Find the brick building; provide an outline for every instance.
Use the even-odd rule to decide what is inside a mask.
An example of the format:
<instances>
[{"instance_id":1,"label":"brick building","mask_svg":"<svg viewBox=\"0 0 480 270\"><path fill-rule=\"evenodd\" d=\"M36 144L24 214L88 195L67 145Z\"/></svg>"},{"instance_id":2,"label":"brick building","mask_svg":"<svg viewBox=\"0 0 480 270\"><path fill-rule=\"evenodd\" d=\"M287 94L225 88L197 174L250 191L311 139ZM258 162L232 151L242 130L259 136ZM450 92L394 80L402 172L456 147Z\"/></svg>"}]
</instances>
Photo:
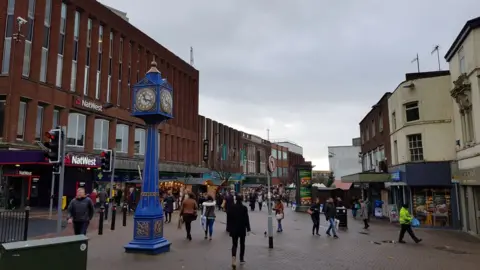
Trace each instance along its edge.
<instances>
[{"instance_id":1,"label":"brick building","mask_svg":"<svg viewBox=\"0 0 480 270\"><path fill-rule=\"evenodd\" d=\"M200 142L199 150L202 155L198 155L198 163L209 170L209 173L203 175L206 180L211 180L215 185L224 180L238 179L241 172L241 158L243 154L241 146L241 139L242 133L239 131L230 127L203 116L199 116L198 124L199 124L198 140Z\"/></svg>"},{"instance_id":2,"label":"brick building","mask_svg":"<svg viewBox=\"0 0 480 270\"><path fill-rule=\"evenodd\" d=\"M244 183L245 185L250 186L267 185L267 163L268 157L271 152L271 143L267 140L265 140L257 136L242 132L241 140L242 150L242 167L245 180Z\"/></svg>"},{"instance_id":3,"label":"brick building","mask_svg":"<svg viewBox=\"0 0 480 270\"><path fill-rule=\"evenodd\" d=\"M143 156L145 149L145 130L142 121L130 116L131 98L130 87L141 79L150 67L153 58L158 64L158 68L174 88L174 119L159 126L161 170L161 177L168 177L178 172L194 174L200 174L199 161L198 110L199 72L108 8L93 0L5 0L0 2L0 31L5 34L0 43L0 63L2 63L0 81L0 162L4 176L2 186L13 186L22 198L31 196L32 204L44 205L48 201L51 175L50 166L44 163L43 154L34 142L43 140L42 134L51 128L59 125L68 127L66 138L68 158L66 174L65 195L72 196L76 187L84 185L89 193L96 182L108 181L110 177L94 169L100 164L97 156L101 149L114 148L117 154L115 182L123 182L138 179L138 167L142 168ZM17 34L18 25L16 17L23 17L27 22ZM107 110L102 105L112 103L114 107Z\"/></svg>"}]
</instances>

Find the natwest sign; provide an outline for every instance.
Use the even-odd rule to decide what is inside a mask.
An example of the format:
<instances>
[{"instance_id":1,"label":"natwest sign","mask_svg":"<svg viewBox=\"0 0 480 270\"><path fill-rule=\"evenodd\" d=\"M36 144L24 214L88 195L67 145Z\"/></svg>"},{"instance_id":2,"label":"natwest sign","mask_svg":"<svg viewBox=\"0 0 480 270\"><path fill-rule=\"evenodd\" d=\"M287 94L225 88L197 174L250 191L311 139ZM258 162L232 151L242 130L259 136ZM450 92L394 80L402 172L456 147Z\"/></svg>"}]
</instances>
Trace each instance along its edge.
<instances>
[{"instance_id":1,"label":"natwest sign","mask_svg":"<svg viewBox=\"0 0 480 270\"><path fill-rule=\"evenodd\" d=\"M87 109L92 110L99 112L102 112L103 110L103 106L93 101L88 100L77 97L74 100L74 104L75 106Z\"/></svg>"},{"instance_id":2,"label":"natwest sign","mask_svg":"<svg viewBox=\"0 0 480 270\"><path fill-rule=\"evenodd\" d=\"M65 164L70 165L72 165L94 167L98 166L97 163L97 158L92 156L83 155L77 154L67 154L65 157Z\"/></svg>"}]
</instances>

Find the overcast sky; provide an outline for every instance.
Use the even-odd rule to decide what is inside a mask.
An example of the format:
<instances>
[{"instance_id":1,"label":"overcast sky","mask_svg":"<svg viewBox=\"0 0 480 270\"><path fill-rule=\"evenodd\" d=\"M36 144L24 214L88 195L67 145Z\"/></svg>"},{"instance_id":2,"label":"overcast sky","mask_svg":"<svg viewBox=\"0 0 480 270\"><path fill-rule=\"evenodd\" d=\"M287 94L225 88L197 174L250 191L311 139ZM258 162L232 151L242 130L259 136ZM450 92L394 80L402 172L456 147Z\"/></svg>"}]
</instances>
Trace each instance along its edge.
<instances>
[{"instance_id":1,"label":"overcast sky","mask_svg":"<svg viewBox=\"0 0 480 270\"><path fill-rule=\"evenodd\" d=\"M438 70L437 56L430 54L434 45L441 45L441 68L448 69L443 56L466 21L480 15L480 0L409 0L395 1L345 0L339 1L311 0L194 0L161 1L157 0L100 0L105 4L127 12L131 23L188 62L190 46L194 48L195 67L200 71L200 114L235 128L267 138L266 128L270 129L270 139L288 139L302 146L307 160L311 160L317 169L329 169L327 146L351 144L351 138L359 136L359 122L385 92L392 91L404 78L405 73L416 72L416 64L410 62L419 54L421 71Z\"/></svg>"}]
</instances>

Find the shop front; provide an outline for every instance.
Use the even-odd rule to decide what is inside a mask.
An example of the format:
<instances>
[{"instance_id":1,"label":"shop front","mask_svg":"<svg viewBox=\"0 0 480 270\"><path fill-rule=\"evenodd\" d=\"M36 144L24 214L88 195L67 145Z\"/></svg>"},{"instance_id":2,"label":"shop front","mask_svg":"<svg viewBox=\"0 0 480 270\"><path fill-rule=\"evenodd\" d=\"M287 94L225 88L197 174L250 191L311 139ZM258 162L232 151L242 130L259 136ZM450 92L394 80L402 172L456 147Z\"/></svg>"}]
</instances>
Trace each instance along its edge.
<instances>
[{"instance_id":1,"label":"shop front","mask_svg":"<svg viewBox=\"0 0 480 270\"><path fill-rule=\"evenodd\" d=\"M447 228L460 228L459 202L455 186L451 180L451 166L450 162L427 162L425 163L409 163L396 166L391 168L391 181L387 185L390 189L391 199L390 203L396 205L399 209L404 202L408 202L412 215L416 217L424 227Z\"/></svg>"},{"instance_id":2,"label":"shop front","mask_svg":"<svg viewBox=\"0 0 480 270\"><path fill-rule=\"evenodd\" d=\"M467 232L474 235L480 235L480 167L476 167L471 169L458 170L454 175L454 182L459 184L460 204L462 215L461 213L462 227L463 231Z\"/></svg>"}]
</instances>

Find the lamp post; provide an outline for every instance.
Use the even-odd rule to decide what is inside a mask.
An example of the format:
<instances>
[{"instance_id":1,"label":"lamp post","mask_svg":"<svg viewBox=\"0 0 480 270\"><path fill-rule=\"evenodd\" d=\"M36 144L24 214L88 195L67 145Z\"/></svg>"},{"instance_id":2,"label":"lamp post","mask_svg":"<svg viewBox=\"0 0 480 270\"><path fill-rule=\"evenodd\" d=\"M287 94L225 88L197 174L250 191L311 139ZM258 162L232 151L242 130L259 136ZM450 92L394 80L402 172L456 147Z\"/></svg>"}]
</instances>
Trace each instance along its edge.
<instances>
[{"instance_id":1,"label":"lamp post","mask_svg":"<svg viewBox=\"0 0 480 270\"><path fill-rule=\"evenodd\" d=\"M158 124L173 118L173 90L170 84L166 80L161 77L161 74L157 68L157 63L153 61L150 69L144 78L133 87L132 110L132 116L145 120L147 129L146 140L146 147L141 196L139 203L135 211L134 220L134 225L133 240L124 247L127 253L142 253L152 255L158 254L170 251L170 247L171 243L163 237L163 220L164 214L159 198L158 184L159 178L159 166L158 147L159 143L158 134Z\"/></svg>"}]
</instances>

